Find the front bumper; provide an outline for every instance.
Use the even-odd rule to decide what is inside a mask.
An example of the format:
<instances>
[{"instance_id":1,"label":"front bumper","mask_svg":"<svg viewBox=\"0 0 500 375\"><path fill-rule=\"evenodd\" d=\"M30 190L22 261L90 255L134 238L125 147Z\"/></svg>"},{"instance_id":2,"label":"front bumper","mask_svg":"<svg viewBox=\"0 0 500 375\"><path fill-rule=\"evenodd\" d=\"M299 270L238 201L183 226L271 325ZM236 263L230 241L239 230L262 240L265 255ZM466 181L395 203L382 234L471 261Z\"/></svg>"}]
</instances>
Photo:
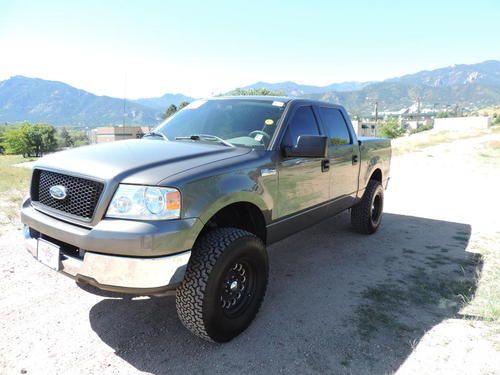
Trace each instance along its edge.
<instances>
[{"instance_id":1,"label":"front bumper","mask_svg":"<svg viewBox=\"0 0 500 375\"><path fill-rule=\"evenodd\" d=\"M21 218L25 226L24 235L25 247L36 259L38 254L38 237L61 246L60 271L80 283L89 284L103 290L144 295L159 295L176 287L182 280L190 257L192 245L202 227L201 222L197 219L177 220L168 222L154 223L120 220L103 220L93 228L84 228L59 220L34 209L27 198L22 206Z\"/></svg>"},{"instance_id":2,"label":"front bumper","mask_svg":"<svg viewBox=\"0 0 500 375\"><path fill-rule=\"evenodd\" d=\"M174 289L182 280L192 251L186 251L181 253L169 256L150 258L136 258L102 254L90 252L85 252L83 258L73 257L62 253L60 259L60 272L74 279L79 283L92 285L102 290L139 295L160 295ZM37 259L38 240L30 235L29 229L25 226L25 248Z\"/></svg>"},{"instance_id":3,"label":"front bumper","mask_svg":"<svg viewBox=\"0 0 500 375\"><path fill-rule=\"evenodd\" d=\"M91 228L75 225L48 215L32 207L31 201L28 197L22 204L21 213L21 222L44 235L84 250L106 254L112 254L136 257L154 257L179 253L192 248L196 239L203 228L202 222L196 218L177 220L155 221L142 221L111 219L103 219L98 224Z\"/></svg>"}]
</instances>

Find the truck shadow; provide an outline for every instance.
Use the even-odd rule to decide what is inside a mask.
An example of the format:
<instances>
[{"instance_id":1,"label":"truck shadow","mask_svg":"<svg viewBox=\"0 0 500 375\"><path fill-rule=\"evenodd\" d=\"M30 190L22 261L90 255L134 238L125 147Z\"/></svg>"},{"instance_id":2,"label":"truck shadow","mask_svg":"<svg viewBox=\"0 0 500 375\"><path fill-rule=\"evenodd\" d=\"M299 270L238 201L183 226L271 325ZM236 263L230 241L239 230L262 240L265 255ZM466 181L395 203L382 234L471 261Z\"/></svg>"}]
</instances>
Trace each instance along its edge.
<instances>
[{"instance_id":1,"label":"truck shadow","mask_svg":"<svg viewBox=\"0 0 500 375\"><path fill-rule=\"evenodd\" d=\"M175 297L132 300L126 298L104 299L91 308L89 315L91 327L104 342L115 350L116 354L139 370L155 374L190 373L373 373L379 374L392 373L406 360L426 331L448 318L467 318L460 315L461 305L475 296L477 277L483 265L481 256L466 251L471 233L471 225L386 213L378 233L372 236L357 235L350 230L348 213L343 213L269 247L271 271L268 292L259 315L248 330L228 344L220 345L207 343L193 336L184 328L176 317Z\"/></svg>"}]
</instances>

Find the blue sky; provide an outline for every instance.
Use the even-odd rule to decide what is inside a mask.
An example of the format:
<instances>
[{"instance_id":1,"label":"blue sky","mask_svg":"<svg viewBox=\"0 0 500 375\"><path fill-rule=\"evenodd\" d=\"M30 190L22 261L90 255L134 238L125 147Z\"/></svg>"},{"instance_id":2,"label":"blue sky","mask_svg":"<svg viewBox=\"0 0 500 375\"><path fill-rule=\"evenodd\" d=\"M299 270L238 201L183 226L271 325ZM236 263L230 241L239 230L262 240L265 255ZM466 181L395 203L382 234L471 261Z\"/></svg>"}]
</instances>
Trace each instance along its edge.
<instances>
[{"instance_id":1,"label":"blue sky","mask_svg":"<svg viewBox=\"0 0 500 375\"><path fill-rule=\"evenodd\" d=\"M62 81L97 94L132 98L161 95L166 92L181 92L189 95L204 96L252 83L259 80L275 82L287 80L319 85L352 80L378 80L426 69L432 69L459 63L473 63L491 59L500 59L500 30L499 25L500 1L477 0L473 2L441 1L306 1L175 1L13 1L0 0L0 81L16 74Z\"/></svg>"}]
</instances>

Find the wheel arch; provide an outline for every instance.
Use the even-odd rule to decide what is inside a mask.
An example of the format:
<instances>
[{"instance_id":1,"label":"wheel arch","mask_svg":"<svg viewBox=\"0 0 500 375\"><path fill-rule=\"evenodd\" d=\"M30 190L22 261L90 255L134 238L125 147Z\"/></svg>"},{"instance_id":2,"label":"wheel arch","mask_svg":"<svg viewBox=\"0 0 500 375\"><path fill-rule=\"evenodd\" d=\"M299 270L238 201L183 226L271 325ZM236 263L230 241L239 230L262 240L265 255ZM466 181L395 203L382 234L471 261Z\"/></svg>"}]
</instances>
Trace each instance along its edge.
<instances>
[{"instance_id":1,"label":"wheel arch","mask_svg":"<svg viewBox=\"0 0 500 375\"><path fill-rule=\"evenodd\" d=\"M198 237L202 236L208 230L219 227L231 227L245 230L256 235L265 243L267 242L267 223L270 212L262 201L258 201L233 197L233 199L224 199L224 202L218 201L213 203L211 206L200 219L204 225Z\"/></svg>"},{"instance_id":2,"label":"wheel arch","mask_svg":"<svg viewBox=\"0 0 500 375\"><path fill-rule=\"evenodd\" d=\"M374 180L379 182L382 183L383 179L383 175L381 169L377 167L372 171L368 180L367 183L367 185L370 180Z\"/></svg>"}]
</instances>

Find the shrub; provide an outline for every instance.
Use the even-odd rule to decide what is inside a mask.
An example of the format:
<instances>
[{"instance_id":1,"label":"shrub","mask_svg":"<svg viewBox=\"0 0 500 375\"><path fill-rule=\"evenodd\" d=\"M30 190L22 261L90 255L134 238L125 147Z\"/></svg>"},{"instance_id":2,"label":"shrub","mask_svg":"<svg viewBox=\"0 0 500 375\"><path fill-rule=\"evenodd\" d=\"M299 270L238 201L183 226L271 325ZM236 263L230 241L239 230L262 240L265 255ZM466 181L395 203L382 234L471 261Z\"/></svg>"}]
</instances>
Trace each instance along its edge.
<instances>
[{"instance_id":1,"label":"shrub","mask_svg":"<svg viewBox=\"0 0 500 375\"><path fill-rule=\"evenodd\" d=\"M433 129L433 125L431 124L429 125L423 125L419 127L415 128L417 129L412 129L410 132L410 134L420 133L421 132L427 131Z\"/></svg>"},{"instance_id":2,"label":"shrub","mask_svg":"<svg viewBox=\"0 0 500 375\"><path fill-rule=\"evenodd\" d=\"M406 134L406 130L403 126L396 122L386 122L379 127L376 134L382 137L389 138L393 139L394 138L400 137Z\"/></svg>"}]
</instances>

